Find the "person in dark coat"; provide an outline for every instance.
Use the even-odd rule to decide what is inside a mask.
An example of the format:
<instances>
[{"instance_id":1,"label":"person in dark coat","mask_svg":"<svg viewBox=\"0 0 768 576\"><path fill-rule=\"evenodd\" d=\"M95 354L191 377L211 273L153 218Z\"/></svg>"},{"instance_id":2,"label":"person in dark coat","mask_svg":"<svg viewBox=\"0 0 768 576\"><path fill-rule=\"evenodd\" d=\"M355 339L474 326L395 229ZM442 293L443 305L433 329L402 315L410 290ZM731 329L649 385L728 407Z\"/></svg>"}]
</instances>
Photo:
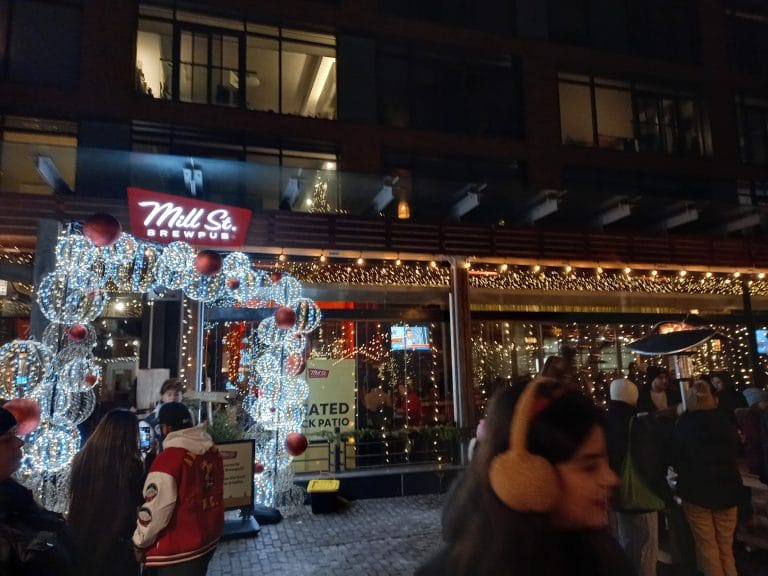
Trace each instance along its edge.
<instances>
[{"instance_id":1,"label":"person in dark coat","mask_svg":"<svg viewBox=\"0 0 768 576\"><path fill-rule=\"evenodd\" d=\"M649 366L646 372L646 384L640 389L636 412L641 413L645 412L663 417L668 417L674 419L676 416L676 408L679 403L679 395L676 390L672 390L670 376L667 368L660 366Z\"/></svg>"},{"instance_id":2,"label":"person in dark coat","mask_svg":"<svg viewBox=\"0 0 768 576\"><path fill-rule=\"evenodd\" d=\"M723 575L737 576L733 548L733 542L737 519L737 506L742 497L742 484L737 461L739 442L737 430L716 407L716 401L707 382L699 380L693 383L686 396L687 411L679 418L674 435L675 465L678 476L677 489L685 515L694 537L697 561L705 576Z\"/></svg>"},{"instance_id":3,"label":"person in dark coat","mask_svg":"<svg viewBox=\"0 0 768 576\"><path fill-rule=\"evenodd\" d=\"M745 397L735 389L733 381L731 377L727 372L721 371L717 371L709 373L710 381L716 392L717 402L717 407L728 419L732 424L736 424L736 418L735 411L740 408L747 408L747 403Z\"/></svg>"},{"instance_id":4,"label":"person in dark coat","mask_svg":"<svg viewBox=\"0 0 768 576\"><path fill-rule=\"evenodd\" d=\"M453 489L445 507L451 511L443 515L443 535L447 545L416 572L417 576L563 576L567 575L614 576L635 574L632 564L607 531L607 500L618 479L609 467L604 434L604 416L591 400L549 379L539 377L527 385L502 388L491 400L486 416L486 434L459 485ZM538 477L529 466L506 467L504 463L511 454L510 438L524 438L528 457L542 457L535 463L555 476ZM526 478L525 499L536 500L546 491L551 498L543 508L511 503L503 489Z\"/></svg>"},{"instance_id":5,"label":"person in dark coat","mask_svg":"<svg viewBox=\"0 0 768 576\"><path fill-rule=\"evenodd\" d=\"M625 378L618 378L611 382L609 390L610 398L608 405L606 428L609 462L612 469L620 476L630 445L635 471L650 489L666 501L673 497L665 481L666 467L661 455L662 451L655 436L653 426L648 423L653 417L647 416L638 420L635 416L638 393L637 385ZM656 576L658 553L658 510L624 510L618 501L614 501L612 506L616 514L617 539L631 560L639 576ZM630 422L632 426L630 443ZM655 492L651 486L657 487Z\"/></svg>"},{"instance_id":6,"label":"person in dark coat","mask_svg":"<svg viewBox=\"0 0 768 576\"><path fill-rule=\"evenodd\" d=\"M75 547L61 514L45 510L34 501L32 492L17 482L11 476L21 465L23 440L17 436L17 417L4 407L0 407L0 574L4 576L73 576L78 573ZM39 422L39 409L36 416Z\"/></svg>"}]
</instances>

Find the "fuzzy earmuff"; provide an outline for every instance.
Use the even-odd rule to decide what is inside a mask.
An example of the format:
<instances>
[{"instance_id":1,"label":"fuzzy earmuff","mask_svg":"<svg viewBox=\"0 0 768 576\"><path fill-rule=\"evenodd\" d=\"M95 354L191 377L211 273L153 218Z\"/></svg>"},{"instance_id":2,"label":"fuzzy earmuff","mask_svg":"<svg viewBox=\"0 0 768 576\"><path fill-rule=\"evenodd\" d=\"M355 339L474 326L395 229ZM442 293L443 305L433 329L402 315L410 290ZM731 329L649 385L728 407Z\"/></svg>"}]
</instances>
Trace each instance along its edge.
<instances>
[{"instance_id":1,"label":"fuzzy earmuff","mask_svg":"<svg viewBox=\"0 0 768 576\"><path fill-rule=\"evenodd\" d=\"M536 379L528 384L522 393L515 408L510 428L509 449L492 460L489 472L490 483L494 492L505 505L514 510L525 512L549 512L556 506L559 496L559 482L557 473L553 465L543 457L529 453L526 446L530 423L535 414L536 395L541 379Z\"/></svg>"}]
</instances>

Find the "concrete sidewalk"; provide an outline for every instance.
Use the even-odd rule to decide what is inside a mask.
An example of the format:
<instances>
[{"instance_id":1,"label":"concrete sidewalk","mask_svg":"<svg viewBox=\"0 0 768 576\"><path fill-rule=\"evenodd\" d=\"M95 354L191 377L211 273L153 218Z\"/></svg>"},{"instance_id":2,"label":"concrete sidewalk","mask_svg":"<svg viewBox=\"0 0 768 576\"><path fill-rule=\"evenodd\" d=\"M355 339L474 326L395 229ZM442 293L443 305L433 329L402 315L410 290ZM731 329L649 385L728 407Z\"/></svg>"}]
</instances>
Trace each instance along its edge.
<instances>
[{"instance_id":1,"label":"concrete sidewalk","mask_svg":"<svg viewBox=\"0 0 768 576\"><path fill-rule=\"evenodd\" d=\"M361 500L351 501L347 508L333 514L313 515L309 506L304 506L300 512L274 525L264 525L258 537L226 541L221 543L209 567L208 576L300 576L311 575L336 576L369 575L373 576L408 575L439 549L441 542L440 516L445 494Z\"/></svg>"}]
</instances>

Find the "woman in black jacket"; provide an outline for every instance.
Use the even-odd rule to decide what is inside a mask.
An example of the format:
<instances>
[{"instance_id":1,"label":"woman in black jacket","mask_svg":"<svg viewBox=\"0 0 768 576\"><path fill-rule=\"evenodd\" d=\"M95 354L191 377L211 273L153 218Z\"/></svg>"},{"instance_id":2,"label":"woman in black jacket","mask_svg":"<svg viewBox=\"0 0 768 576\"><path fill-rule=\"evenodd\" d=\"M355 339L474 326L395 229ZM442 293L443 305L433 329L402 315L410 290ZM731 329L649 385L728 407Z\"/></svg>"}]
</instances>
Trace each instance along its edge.
<instances>
[{"instance_id":1,"label":"woman in black jacket","mask_svg":"<svg viewBox=\"0 0 768 576\"><path fill-rule=\"evenodd\" d=\"M741 498L742 486L737 460L739 440L736 428L731 424L723 413L716 409L716 402L708 383L696 380L686 395L687 411L678 420L674 434L675 456L675 465L678 475L678 494L683 502L682 507L694 537L699 567L706 576L715 575L736 576L733 542L737 519L737 505Z\"/></svg>"}]
</instances>

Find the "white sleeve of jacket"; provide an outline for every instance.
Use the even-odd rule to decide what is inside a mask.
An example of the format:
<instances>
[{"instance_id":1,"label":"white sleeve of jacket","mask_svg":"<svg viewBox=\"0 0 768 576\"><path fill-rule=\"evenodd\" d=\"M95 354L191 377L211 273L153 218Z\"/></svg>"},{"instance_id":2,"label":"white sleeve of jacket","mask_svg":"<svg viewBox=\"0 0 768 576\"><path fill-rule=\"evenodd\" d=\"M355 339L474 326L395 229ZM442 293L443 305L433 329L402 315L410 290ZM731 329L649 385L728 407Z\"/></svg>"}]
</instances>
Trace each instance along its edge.
<instances>
[{"instance_id":1,"label":"white sleeve of jacket","mask_svg":"<svg viewBox=\"0 0 768 576\"><path fill-rule=\"evenodd\" d=\"M143 549L152 546L156 541L161 531L168 525L176 507L177 497L177 489L175 477L163 472L151 472L147 477L144 486L144 503L139 507L136 530L133 535L133 542L136 547Z\"/></svg>"}]
</instances>

